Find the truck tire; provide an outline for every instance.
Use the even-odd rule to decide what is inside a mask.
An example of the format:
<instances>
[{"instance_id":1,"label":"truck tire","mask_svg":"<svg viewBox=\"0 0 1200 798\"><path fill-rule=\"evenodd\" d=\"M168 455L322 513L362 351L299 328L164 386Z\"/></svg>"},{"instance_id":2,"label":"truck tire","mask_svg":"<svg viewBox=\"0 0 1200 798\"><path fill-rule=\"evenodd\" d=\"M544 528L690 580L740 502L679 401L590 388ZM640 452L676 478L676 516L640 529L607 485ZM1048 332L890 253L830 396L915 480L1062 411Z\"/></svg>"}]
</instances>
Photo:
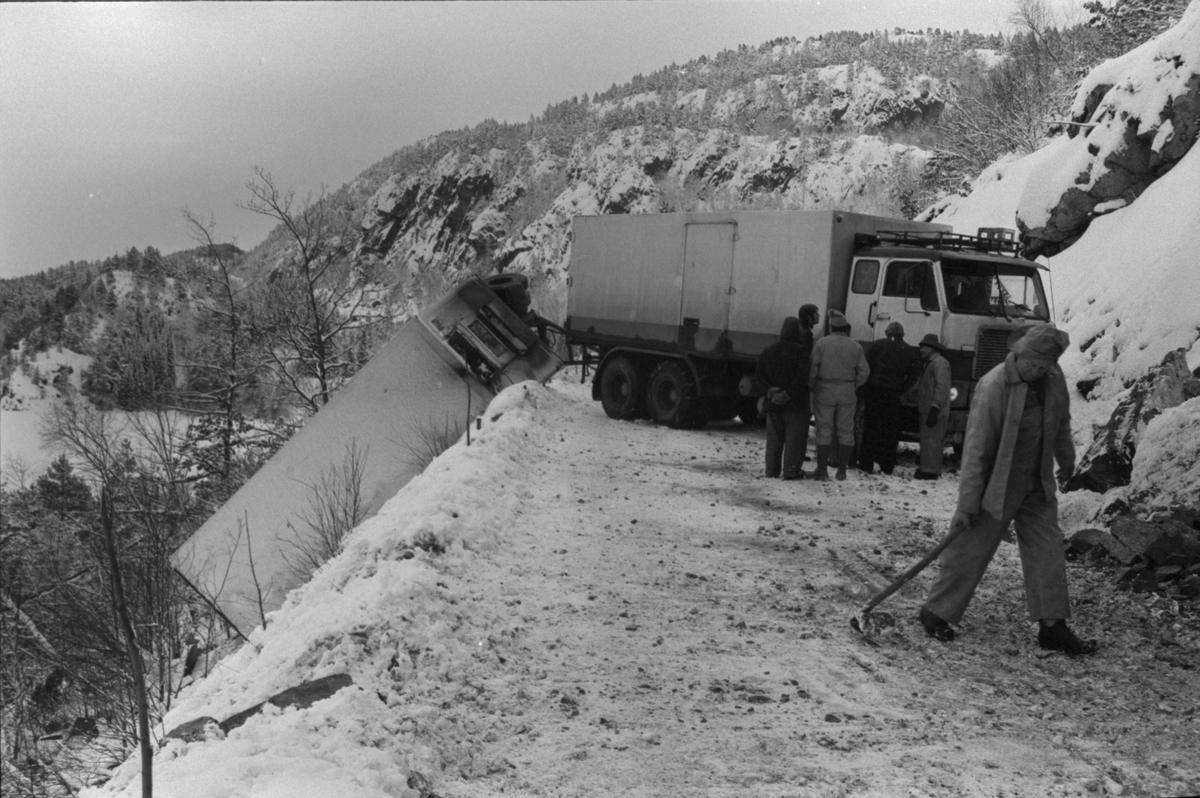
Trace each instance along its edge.
<instances>
[{"instance_id":1,"label":"truck tire","mask_svg":"<svg viewBox=\"0 0 1200 798\"><path fill-rule=\"evenodd\" d=\"M651 418L657 423L680 429L693 429L703 426L707 419L702 407L693 375L685 365L677 361L661 362L652 372L647 387L647 404Z\"/></svg>"},{"instance_id":2,"label":"truck tire","mask_svg":"<svg viewBox=\"0 0 1200 798\"><path fill-rule=\"evenodd\" d=\"M643 403L644 388L642 376L628 358L618 356L608 362L599 376L599 389L601 404L606 414L611 418L619 420L632 420L644 416Z\"/></svg>"}]
</instances>

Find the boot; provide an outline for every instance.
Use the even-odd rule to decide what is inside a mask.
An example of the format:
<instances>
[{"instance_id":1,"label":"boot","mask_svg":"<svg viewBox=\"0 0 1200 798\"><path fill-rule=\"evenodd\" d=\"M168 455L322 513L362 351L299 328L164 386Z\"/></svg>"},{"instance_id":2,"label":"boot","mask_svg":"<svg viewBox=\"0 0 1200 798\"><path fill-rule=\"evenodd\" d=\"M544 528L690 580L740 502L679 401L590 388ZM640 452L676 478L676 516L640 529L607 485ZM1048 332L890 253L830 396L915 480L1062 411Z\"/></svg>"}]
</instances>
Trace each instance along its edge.
<instances>
[{"instance_id":1,"label":"boot","mask_svg":"<svg viewBox=\"0 0 1200 798\"><path fill-rule=\"evenodd\" d=\"M933 613L927 607L922 607L918 615L918 619L928 635L942 642L948 642L953 641L955 637L955 633L952 627L944 620Z\"/></svg>"},{"instance_id":2,"label":"boot","mask_svg":"<svg viewBox=\"0 0 1200 798\"><path fill-rule=\"evenodd\" d=\"M830 445L817 445L817 467L811 476L815 480L825 481L829 479L827 467L829 458Z\"/></svg>"},{"instance_id":3,"label":"boot","mask_svg":"<svg viewBox=\"0 0 1200 798\"><path fill-rule=\"evenodd\" d=\"M1038 636L1038 644L1041 649L1055 651L1060 651L1072 657L1077 656L1094 654L1099 648L1097 640L1081 640L1071 631L1064 621L1059 620L1050 626L1040 624Z\"/></svg>"},{"instance_id":4,"label":"boot","mask_svg":"<svg viewBox=\"0 0 1200 798\"><path fill-rule=\"evenodd\" d=\"M847 468L849 463L858 461L857 448L853 446L849 447L842 445L842 457L838 465L838 469L836 475L836 479L840 481L845 481L847 477Z\"/></svg>"}]
</instances>

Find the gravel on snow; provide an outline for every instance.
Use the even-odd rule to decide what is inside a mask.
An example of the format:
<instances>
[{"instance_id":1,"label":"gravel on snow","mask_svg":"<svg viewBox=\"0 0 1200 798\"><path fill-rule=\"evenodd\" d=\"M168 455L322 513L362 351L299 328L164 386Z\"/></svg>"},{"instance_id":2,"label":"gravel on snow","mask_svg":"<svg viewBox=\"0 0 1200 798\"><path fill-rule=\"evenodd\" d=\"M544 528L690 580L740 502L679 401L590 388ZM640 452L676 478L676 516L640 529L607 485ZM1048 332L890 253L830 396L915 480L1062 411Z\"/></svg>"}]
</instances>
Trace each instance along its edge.
<instances>
[{"instance_id":1,"label":"gravel on snow","mask_svg":"<svg viewBox=\"0 0 1200 798\"><path fill-rule=\"evenodd\" d=\"M911 481L915 452L906 446L894 476L851 473L847 482L777 481L762 477L763 432L734 422L687 432L607 419L586 385L559 375L544 413L545 460L528 473L517 526L491 564L470 574L472 594L491 597L520 615L519 633L504 668L523 675L506 733L483 745L485 757L502 765L480 779L440 781L440 795L797 795L958 796L1183 795L1200 792L1199 627L1196 609L1153 596L1115 592L1110 570L1069 568L1077 632L1101 639L1101 654L1080 661L1039 651L1026 615L1016 546L1003 544L953 644L943 645L925 637L914 618L936 564L879 607L898 620L873 648L851 631L848 620L870 598L938 541L954 506L957 483L953 470L934 484Z\"/></svg>"}]
</instances>

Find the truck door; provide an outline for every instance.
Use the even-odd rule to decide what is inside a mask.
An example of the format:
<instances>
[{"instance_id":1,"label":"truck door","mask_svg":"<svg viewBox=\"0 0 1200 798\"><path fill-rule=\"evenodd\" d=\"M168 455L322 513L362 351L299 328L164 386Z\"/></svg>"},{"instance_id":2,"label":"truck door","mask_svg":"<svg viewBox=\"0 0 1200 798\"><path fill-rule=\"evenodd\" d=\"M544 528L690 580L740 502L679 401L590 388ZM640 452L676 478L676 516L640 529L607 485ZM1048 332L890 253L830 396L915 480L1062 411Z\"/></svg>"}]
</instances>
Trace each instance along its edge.
<instances>
[{"instance_id":1,"label":"truck door","mask_svg":"<svg viewBox=\"0 0 1200 798\"><path fill-rule=\"evenodd\" d=\"M874 339L884 339L889 323L899 321L904 327L906 341L915 345L926 333L942 334L942 310L938 292L935 271L930 260L893 259L887 262L882 283L873 316Z\"/></svg>"},{"instance_id":2,"label":"truck door","mask_svg":"<svg viewBox=\"0 0 1200 798\"><path fill-rule=\"evenodd\" d=\"M686 226L685 258L681 306L680 348L685 351L717 352L729 322L730 296L733 290L733 251L737 227L735 223L715 223L711 224L690 224Z\"/></svg>"},{"instance_id":3,"label":"truck door","mask_svg":"<svg viewBox=\"0 0 1200 798\"><path fill-rule=\"evenodd\" d=\"M855 258L853 268L849 293L846 300L845 315L851 326L851 337L861 342L871 341L874 337L874 320L878 302L878 291L883 263L882 259L875 257Z\"/></svg>"}]
</instances>

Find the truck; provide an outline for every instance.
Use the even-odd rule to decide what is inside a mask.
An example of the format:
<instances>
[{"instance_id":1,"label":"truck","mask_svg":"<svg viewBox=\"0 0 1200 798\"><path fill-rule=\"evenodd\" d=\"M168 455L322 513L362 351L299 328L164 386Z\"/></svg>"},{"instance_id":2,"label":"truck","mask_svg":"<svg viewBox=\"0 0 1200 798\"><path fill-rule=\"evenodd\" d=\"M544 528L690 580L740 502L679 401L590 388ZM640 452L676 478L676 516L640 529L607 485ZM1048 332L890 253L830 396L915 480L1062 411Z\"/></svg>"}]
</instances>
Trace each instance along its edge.
<instances>
[{"instance_id":1,"label":"truck","mask_svg":"<svg viewBox=\"0 0 1200 798\"><path fill-rule=\"evenodd\" d=\"M593 369L592 395L612 419L648 419L674 428L695 428L714 420L741 419L752 424L757 415L756 400L740 389L755 370L760 352L776 340L783 318L796 315L800 305L811 302L822 310L821 336L829 310L840 310L851 324L851 336L869 349L892 321L901 321L910 344L933 332L945 346L952 373L951 416L946 442L961 448L970 400L976 382L1006 356L1009 337L1017 326L1050 320L1050 308L1041 276L1046 267L1021 257L1013 230L982 228L974 235L957 234L948 226L841 211L789 211L785 210L590 216L575 217L572 233L565 337L573 358ZM906 432L917 433L915 402L907 401Z\"/></svg>"},{"instance_id":2,"label":"truck","mask_svg":"<svg viewBox=\"0 0 1200 798\"><path fill-rule=\"evenodd\" d=\"M330 501L343 508L353 499L355 522L372 516L435 456L439 435L447 444L464 432L469 445L471 424L503 388L530 380L546 382L563 364L522 317L528 310L527 281L522 274L468 278L405 323L354 377L171 555L177 573L242 636L248 636L270 611L280 608L288 591L308 577L303 566L313 564L313 534L320 550L321 533L313 528L314 519L329 518ZM352 486L353 492L340 493L338 486Z\"/></svg>"}]
</instances>

